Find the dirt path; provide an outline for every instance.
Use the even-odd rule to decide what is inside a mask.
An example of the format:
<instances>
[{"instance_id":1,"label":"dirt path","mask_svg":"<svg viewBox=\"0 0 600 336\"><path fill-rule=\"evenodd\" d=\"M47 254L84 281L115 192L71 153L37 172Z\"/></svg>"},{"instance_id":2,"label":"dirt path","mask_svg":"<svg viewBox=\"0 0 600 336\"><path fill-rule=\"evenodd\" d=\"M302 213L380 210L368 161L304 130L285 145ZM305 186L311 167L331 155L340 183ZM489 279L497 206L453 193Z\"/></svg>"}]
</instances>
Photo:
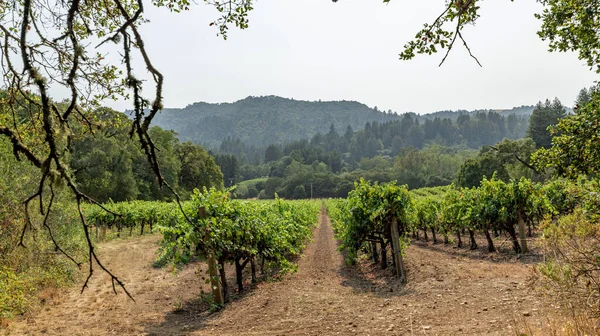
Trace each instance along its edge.
<instances>
[{"instance_id":1,"label":"dirt path","mask_svg":"<svg viewBox=\"0 0 600 336\"><path fill-rule=\"evenodd\" d=\"M101 252L108 265L126 278L137 303L130 302L123 296L111 295L107 279L99 277L83 295L73 291L35 316L11 326L12 334L94 335L391 335L514 335L514 326L524 324L536 328L545 322L545 317L550 308L543 305L543 301L527 288L526 282L531 274L531 267L518 262L486 260L476 253L437 246L412 245L407 252L409 284L404 288L398 285L389 270L381 271L369 261L363 259L358 266L346 267L338 250L328 218L323 212L313 240L299 262L299 271L281 281L262 283L243 297L230 304L221 312L212 314L206 311L206 304L199 300L199 279L193 274L198 265L190 265L175 277L165 270L151 268L158 237L145 237L128 241L112 242L102 246Z\"/></svg>"}]
</instances>

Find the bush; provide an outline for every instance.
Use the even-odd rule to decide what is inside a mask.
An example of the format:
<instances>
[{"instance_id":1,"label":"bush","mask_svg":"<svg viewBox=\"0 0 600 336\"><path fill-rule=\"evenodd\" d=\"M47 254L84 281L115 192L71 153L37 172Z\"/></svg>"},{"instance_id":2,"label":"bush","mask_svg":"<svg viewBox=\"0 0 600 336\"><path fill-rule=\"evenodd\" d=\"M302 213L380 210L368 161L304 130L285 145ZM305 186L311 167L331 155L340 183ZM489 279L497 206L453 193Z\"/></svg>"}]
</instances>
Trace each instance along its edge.
<instances>
[{"instance_id":1,"label":"bush","mask_svg":"<svg viewBox=\"0 0 600 336\"><path fill-rule=\"evenodd\" d=\"M295 187L293 194L293 198L296 199L301 199L306 198L306 191L304 186L303 185L299 185Z\"/></svg>"},{"instance_id":2,"label":"bush","mask_svg":"<svg viewBox=\"0 0 600 336\"><path fill-rule=\"evenodd\" d=\"M9 268L4 266L0 266L0 288L2 289L0 292L0 318L9 318L16 314L22 314L27 310L29 303L29 293L36 289L25 280L22 274L18 274Z\"/></svg>"},{"instance_id":3,"label":"bush","mask_svg":"<svg viewBox=\"0 0 600 336\"><path fill-rule=\"evenodd\" d=\"M24 241L25 248L18 246L25 221L22 202L38 187L40 175L38 169L24 162L16 161L6 139L0 138L0 200L0 319L23 313L34 304L36 291L49 287L59 287L73 282L78 276L77 266L62 255L57 253L46 228L41 225L43 219L37 206L30 207L30 218L33 226L25 232ZM78 215L68 191L65 187L55 186L56 199L53 208L49 215L47 224L52 230L53 235L62 248L77 260L84 261L83 254L86 248ZM44 205L50 200L45 196Z\"/></svg>"},{"instance_id":4,"label":"bush","mask_svg":"<svg viewBox=\"0 0 600 336\"><path fill-rule=\"evenodd\" d=\"M548 219L542 223L543 239L547 253L547 261L537 266L541 277L543 289L565 301L569 306L589 312L600 317L600 221L589 217L587 212L581 208L577 208L573 213L560 217L556 222Z\"/></svg>"},{"instance_id":5,"label":"bush","mask_svg":"<svg viewBox=\"0 0 600 336\"><path fill-rule=\"evenodd\" d=\"M249 188L248 186L248 190L247 197L249 198L253 198L257 197L259 193L258 189L254 186L250 186Z\"/></svg>"}]
</instances>

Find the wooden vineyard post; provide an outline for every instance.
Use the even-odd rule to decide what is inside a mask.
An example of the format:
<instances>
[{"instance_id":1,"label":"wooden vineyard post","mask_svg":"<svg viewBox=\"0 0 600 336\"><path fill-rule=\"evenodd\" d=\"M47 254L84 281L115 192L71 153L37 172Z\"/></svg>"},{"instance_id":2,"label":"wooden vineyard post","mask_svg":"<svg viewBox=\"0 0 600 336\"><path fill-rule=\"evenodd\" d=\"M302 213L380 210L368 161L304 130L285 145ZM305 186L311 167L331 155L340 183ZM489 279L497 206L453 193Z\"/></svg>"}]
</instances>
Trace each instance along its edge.
<instances>
[{"instance_id":1,"label":"wooden vineyard post","mask_svg":"<svg viewBox=\"0 0 600 336\"><path fill-rule=\"evenodd\" d=\"M393 256L396 269L396 276L400 279L402 283L406 283L406 279L403 261L400 246L400 240L399 233L397 217L394 214L392 218L391 228L392 242L393 252ZM394 212L392 207L392 213Z\"/></svg>"},{"instance_id":2,"label":"wooden vineyard post","mask_svg":"<svg viewBox=\"0 0 600 336\"><path fill-rule=\"evenodd\" d=\"M219 276L217 268L217 262L213 252L211 252L208 257L208 264L210 280L211 289L213 294L214 299L214 303L218 304L222 306L224 303Z\"/></svg>"},{"instance_id":3,"label":"wooden vineyard post","mask_svg":"<svg viewBox=\"0 0 600 336\"><path fill-rule=\"evenodd\" d=\"M528 251L526 237L526 231L524 217L524 213L523 206L519 206L518 211L518 227L521 253L527 253Z\"/></svg>"},{"instance_id":4,"label":"wooden vineyard post","mask_svg":"<svg viewBox=\"0 0 600 336\"><path fill-rule=\"evenodd\" d=\"M210 281L211 290L213 295L214 301L217 305L224 306L224 299L217 263L217 261L214 253L211 248L208 252L208 266ZM206 208L202 207L198 211L199 217L204 219L207 218ZM204 241L209 241L210 237L209 231L206 231L204 238Z\"/></svg>"}]
</instances>

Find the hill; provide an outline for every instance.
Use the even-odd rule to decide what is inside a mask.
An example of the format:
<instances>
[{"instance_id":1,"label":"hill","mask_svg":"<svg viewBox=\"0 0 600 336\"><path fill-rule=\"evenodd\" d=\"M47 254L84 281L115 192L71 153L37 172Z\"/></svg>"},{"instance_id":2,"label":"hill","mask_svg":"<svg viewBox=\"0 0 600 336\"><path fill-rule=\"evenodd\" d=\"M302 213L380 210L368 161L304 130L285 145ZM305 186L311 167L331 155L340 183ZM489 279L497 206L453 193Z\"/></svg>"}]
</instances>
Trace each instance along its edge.
<instances>
[{"instance_id":1,"label":"hill","mask_svg":"<svg viewBox=\"0 0 600 336\"><path fill-rule=\"evenodd\" d=\"M189 105L184 108L167 108L155 117L154 124L162 128L176 131L181 141L190 141L204 145L210 148L218 148L222 141L228 137L239 139L247 146L265 147L271 144L280 144L302 139L309 139L318 133L328 133L331 124L335 125L338 132L344 132L349 125L355 130L362 130L367 122L382 122L401 119L402 115L390 111L386 113L355 101L304 101L273 96L250 97L231 103L210 103L200 102ZM474 115L478 112L497 112L504 116L515 114L520 117L529 117L534 106L522 106L507 110L447 111L440 111L429 114L413 115L422 121L438 118L448 118L454 121L462 114Z\"/></svg>"},{"instance_id":2,"label":"hill","mask_svg":"<svg viewBox=\"0 0 600 336\"><path fill-rule=\"evenodd\" d=\"M189 105L182 109L165 109L153 120L155 125L178 132L181 141L191 141L213 147L218 147L221 141L229 136L241 139L245 144L263 147L273 143L285 143L290 141L310 138L319 132L326 133L332 123L340 130L345 130L348 125L356 129L362 129L366 122L377 120L381 122L400 118L398 115L382 113L361 103L353 101L303 101L272 96L250 97L231 103L221 103L213 104L200 102Z\"/></svg>"}]
</instances>

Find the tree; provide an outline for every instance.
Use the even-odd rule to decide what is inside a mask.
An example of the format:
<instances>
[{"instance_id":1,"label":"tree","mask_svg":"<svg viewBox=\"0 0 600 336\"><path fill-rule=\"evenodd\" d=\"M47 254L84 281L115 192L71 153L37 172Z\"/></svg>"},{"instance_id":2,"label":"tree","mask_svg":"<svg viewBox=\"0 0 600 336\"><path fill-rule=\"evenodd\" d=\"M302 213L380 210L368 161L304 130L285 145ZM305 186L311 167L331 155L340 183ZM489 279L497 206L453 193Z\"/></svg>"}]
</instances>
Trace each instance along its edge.
<instances>
[{"instance_id":1,"label":"tree","mask_svg":"<svg viewBox=\"0 0 600 336\"><path fill-rule=\"evenodd\" d=\"M487 146L482 148L478 156L468 160L461 166L455 182L458 186L470 188L479 186L483 177L490 179L495 174L496 179L506 182L512 179L517 181L522 177L533 178L535 173L529 159L535 148L533 141L528 138L515 140L506 139L493 146Z\"/></svg>"},{"instance_id":2,"label":"tree","mask_svg":"<svg viewBox=\"0 0 600 336\"><path fill-rule=\"evenodd\" d=\"M267 163L279 160L283 155L282 151L278 145L269 145L265 151L265 153L264 162Z\"/></svg>"},{"instance_id":3,"label":"tree","mask_svg":"<svg viewBox=\"0 0 600 336\"><path fill-rule=\"evenodd\" d=\"M224 183L227 188L234 185L239 175L240 166L237 157L234 155L223 154L215 156L215 162L220 168L223 175Z\"/></svg>"},{"instance_id":4,"label":"tree","mask_svg":"<svg viewBox=\"0 0 600 336\"><path fill-rule=\"evenodd\" d=\"M208 190L212 187L223 188L223 174L213 158L200 146L190 142L186 142L175 146L175 153L179 159L181 167L179 178L179 186L184 189L190 191L196 188L201 189L205 186Z\"/></svg>"},{"instance_id":5,"label":"tree","mask_svg":"<svg viewBox=\"0 0 600 336\"><path fill-rule=\"evenodd\" d=\"M528 136L533 139L534 142L538 148L549 148L552 143L552 136L547 128L557 124L559 119L566 117L566 111L559 99L555 98L552 102L546 99L545 103L538 102L531 115L528 132Z\"/></svg>"},{"instance_id":6,"label":"tree","mask_svg":"<svg viewBox=\"0 0 600 336\"><path fill-rule=\"evenodd\" d=\"M575 101L575 106L574 108L575 112L582 106L586 104L591 101L593 93L598 91L598 89L596 86L592 86L589 88L585 88L581 89Z\"/></svg>"},{"instance_id":7,"label":"tree","mask_svg":"<svg viewBox=\"0 0 600 336\"><path fill-rule=\"evenodd\" d=\"M301 199L306 198L306 191L304 186L303 185L299 185L295 187L293 194L293 198L296 199Z\"/></svg>"},{"instance_id":8,"label":"tree","mask_svg":"<svg viewBox=\"0 0 600 336\"><path fill-rule=\"evenodd\" d=\"M597 0L541 0L542 5L545 7L542 14L536 14L537 18L542 20L542 25L541 29L538 33L542 40L549 41L550 51L557 51L562 52L571 51L579 53L579 59L586 61L587 65L598 73L600 73L600 13Z\"/></svg>"},{"instance_id":9,"label":"tree","mask_svg":"<svg viewBox=\"0 0 600 336\"><path fill-rule=\"evenodd\" d=\"M70 162L74 171L74 175L80 189L88 195L101 202L112 200L116 202L132 200L136 199L140 192L132 170L133 162L131 152L124 149L122 137L98 137L86 137L80 140L74 141L72 149L73 155Z\"/></svg>"},{"instance_id":10,"label":"tree","mask_svg":"<svg viewBox=\"0 0 600 336\"><path fill-rule=\"evenodd\" d=\"M576 113L565 118L559 121L557 125L550 129L553 134L560 133L554 137L552 141L552 147L548 149L543 148L534 153L532 160L540 169L544 169L553 168L555 175L565 176L574 178L582 174L597 177L600 171L600 92L594 91L591 95L591 99L576 109Z\"/></svg>"}]
</instances>

